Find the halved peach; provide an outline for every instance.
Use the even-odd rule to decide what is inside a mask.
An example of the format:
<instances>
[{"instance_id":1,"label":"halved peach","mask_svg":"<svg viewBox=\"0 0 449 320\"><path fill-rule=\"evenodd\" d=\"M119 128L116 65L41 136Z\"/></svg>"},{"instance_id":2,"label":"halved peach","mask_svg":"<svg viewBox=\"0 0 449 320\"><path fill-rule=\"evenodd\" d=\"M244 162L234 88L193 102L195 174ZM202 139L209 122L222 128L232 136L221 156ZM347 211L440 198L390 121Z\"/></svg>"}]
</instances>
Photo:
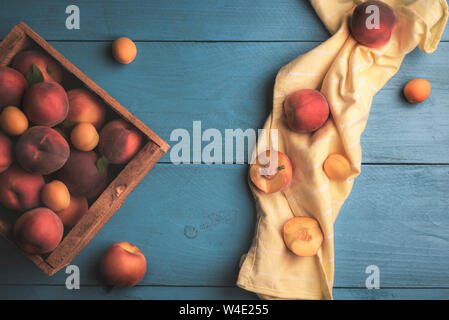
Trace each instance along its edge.
<instances>
[{"instance_id":1,"label":"halved peach","mask_svg":"<svg viewBox=\"0 0 449 320\"><path fill-rule=\"evenodd\" d=\"M254 185L260 190L266 193L273 193L281 190L288 186L292 178L293 170L290 160L285 154L279 151L273 151L271 154L269 150L258 155L256 163L251 165L250 170L250 178Z\"/></svg>"},{"instance_id":2,"label":"halved peach","mask_svg":"<svg viewBox=\"0 0 449 320\"><path fill-rule=\"evenodd\" d=\"M286 246L295 254L299 256L308 257L316 255L323 242L323 235L321 229L317 220L309 217L295 217L288 220L283 227L283 236Z\"/></svg>"}]
</instances>

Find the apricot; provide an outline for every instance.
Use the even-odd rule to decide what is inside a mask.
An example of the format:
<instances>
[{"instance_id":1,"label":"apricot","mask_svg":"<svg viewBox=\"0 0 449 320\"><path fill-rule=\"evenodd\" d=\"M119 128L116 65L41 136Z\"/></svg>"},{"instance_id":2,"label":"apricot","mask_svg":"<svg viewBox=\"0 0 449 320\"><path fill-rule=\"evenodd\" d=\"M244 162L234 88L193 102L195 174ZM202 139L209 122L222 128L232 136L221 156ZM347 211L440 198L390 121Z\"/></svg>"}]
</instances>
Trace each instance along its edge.
<instances>
[{"instance_id":1,"label":"apricot","mask_svg":"<svg viewBox=\"0 0 449 320\"><path fill-rule=\"evenodd\" d=\"M142 280L146 273L147 265L146 259L144 255L137 246L127 242L117 242L110 246L103 255L100 264L100 268L101 274L105 281L110 285L120 287L132 287L138 284Z\"/></svg>"},{"instance_id":2,"label":"apricot","mask_svg":"<svg viewBox=\"0 0 449 320\"><path fill-rule=\"evenodd\" d=\"M323 165L324 170L329 179L340 180L344 180L348 178L351 173L351 166L348 160L343 156L339 154L330 154L325 161Z\"/></svg>"},{"instance_id":3,"label":"apricot","mask_svg":"<svg viewBox=\"0 0 449 320\"><path fill-rule=\"evenodd\" d=\"M37 173L46 175L56 171L62 167L68 159L70 152L70 148L66 140L55 130L51 128L42 126L35 126L27 130L19 139L16 145L16 158L20 165L26 170L32 173Z\"/></svg>"},{"instance_id":4,"label":"apricot","mask_svg":"<svg viewBox=\"0 0 449 320\"><path fill-rule=\"evenodd\" d=\"M318 222L314 218L306 217L295 217L288 220L283 227L283 236L286 246L296 255L304 257L308 257L316 255L322 244L323 240L323 235Z\"/></svg>"},{"instance_id":5,"label":"apricot","mask_svg":"<svg viewBox=\"0 0 449 320\"><path fill-rule=\"evenodd\" d=\"M42 175L29 173L17 166L12 166L0 175L0 203L7 208L16 211L24 211L40 206L40 192L45 183Z\"/></svg>"},{"instance_id":6,"label":"apricot","mask_svg":"<svg viewBox=\"0 0 449 320\"><path fill-rule=\"evenodd\" d=\"M292 165L287 155L279 151L273 151L267 150L266 153L262 153L256 158L256 163L251 165L250 170L250 178L254 185L260 190L266 193L272 193L280 191L287 187L292 179L293 171ZM271 156L277 156L277 165L276 163L276 159L271 159Z\"/></svg>"},{"instance_id":7,"label":"apricot","mask_svg":"<svg viewBox=\"0 0 449 320\"><path fill-rule=\"evenodd\" d=\"M58 180L54 180L43 187L41 193L41 198L43 203L49 208L55 212L58 212L69 207L70 203L70 194L65 184Z\"/></svg>"},{"instance_id":8,"label":"apricot","mask_svg":"<svg viewBox=\"0 0 449 320\"><path fill-rule=\"evenodd\" d=\"M41 82L31 86L27 91L25 95L23 104L25 113L30 121L37 125L40 125L52 127L64 121L68 114L69 106L68 98L64 88L55 82Z\"/></svg>"},{"instance_id":9,"label":"apricot","mask_svg":"<svg viewBox=\"0 0 449 320\"><path fill-rule=\"evenodd\" d=\"M14 106L9 106L4 108L0 115L0 126L4 132L11 136L17 136L23 134L28 128L29 123L27 118L23 112L18 108Z\"/></svg>"},{"instance_id":10,"label":"apricot","mask_svg":"<svg viewBox=\"0 0 449 320\"><path fill-rule=\"evenodd\" d=\"M417 78L419 79L414 79L408 82L405 86L403 91L406 98L409 102L413 104L422 102L426 100L429 96L431 91L431 86L430 82L424 79L421 79Z\"/></svg>"},{"instance_id":11,"label":"apricot","mask_svg":"<svg viewBox=\"0 0 449 320\"><path fill-rule=\"evenodd\" d=\"M72 195L77 196L83 196L90 200L97 196L106 186L108 179L108 170L101 171L98 164L99 157L95 151L91 151L85 152L72 149L70 153L70 156L65 165L58 171L57 176L67 187Z\"/></svg>"},{"instance_id":12,"label":"apricot","mask_svg":"<svg viewBox=\"0 0 449 320\"><path fill-rule=\"evenodd\" d=\"M120 63L124 64L128 64L132 62L135 58L137 53L137 51L136 47L134 43L131 39L124 37L120 37L113 42L112 47L112 54L115 59Z\"/></svg>"},{"instance_id":13,"label":"apricot","mask_svg":"<svg viewBox=\"0 0 449 320\"><path fill-rule=\"evenodd\" d=\"M69 206L66 209L56 212L62 222L64 226L70 228L76 225L81 218L88 212L88 203L85 197L78 197L71 195L70 196Z\"/></svg>"},{"instance_id":14,"label":"apricot","mask_svg":"<svg viewBox=\"0 0 449 320\"><path fill-rule=\"evenodd\" d=\"M108 123L100 132L99 149L100 153L107 158L110 163L117 164L123 164L128 162L139 150L142 144L142 135L130 124L120 119L118 120L114 120Z\"/></svg>"},{"instance_id":15,"label":"apricot","mask_svg":"<svg viewBox=\"0 0 449 320\"><path fill-rule=\"evenodd\" d=\"M19 72L14 69L7 67L0 67L0 111L7 106L17 106L21 105L23 96L28 86L27 82L23 75Z\"/></svg>"},{"instance_id":16,"label":"apricot","mask_svg":"<svg viewBox=\"0 0 449 320\"><path fill-rule=\"evenodd\" d=\"M16 222L13 230L15 242L24 251L31 254L43 254L51 252L58 246L62 239L63 235L63 225L59 217L50 209L40 207L27 212L20 216Z\"/></svg>"},{"instance_id":17,"label":"apricot","mask_svg":"<svg viewBox=\"0 0 449 320\"><path fill-rule=\"evenodd\" d=\"M35 50L27 50L19 53L15 56L12 63L12 67L17 70L21 72L26 77L33 64L41 71L43 78L44 82L56 82L61 83L63 74L62 69L58 63L52 58L43 52Z\"/></svg>"},{"instance_id":18,"label":"apricot","mask_svg":"<svg viewBox=\"0 0 449 320\"><path fill-rule=\"evenodd\" d=\"M351 21L351 33L355 40L361 44L373 48L378 48L388 43L394 30L397 25L398 21L397 17L392 7L385 3L380 1L375 1L371 0L360 4L354 10Z\"/></svg>"},{"instance_id":19,"label":"apricot","mask_svg":"<svg viewBox=\"0 0 449 320\"><path fill-rule=\"evenodd\" d=\"M0 173L1 173L8 169L10 165L11 165L13 160L12 143L10 139L0 131Z\"/></svg>"},{"instance_id":20,"label":"apricot","mask_svg":"<svg viewBox=\"0 0 449 320\"><path fill-rule=\"evenodd\" d=\"M75 89L68 91L69 109L67 117L64 123L65 126L70 128L79 123L86 122L93 124L97 130L101 129L103 125L105 120L106 110L105 104L95 95L88 90L82 88L80 89Z\"/></svg>"},{"instance_id":21,"label":"apricot","mask_svg":"<svg viewBox=\"0 0 449 320\"><path fill-rule=\"evenodd\" d=\"M319 91L311 89L300 89L288 95L284 102L284 111L289 128L294 131L300 133L310 133L319 129L327 120L329 116L329 108L327 100Z\"/></svg>"},{"instance_id":22,"label":"apricot","mask_svg":"<svg viewBox=\"0 0 449 320\"><path fill-rule=\"evenodd\" d=\"M71 132L71 141L73 146L77 149L81 151L91 151L97 146L99 141L99 137L98 133L95 128L91 123L80 123L73 128Z\"/></svg>"}]
</instances>

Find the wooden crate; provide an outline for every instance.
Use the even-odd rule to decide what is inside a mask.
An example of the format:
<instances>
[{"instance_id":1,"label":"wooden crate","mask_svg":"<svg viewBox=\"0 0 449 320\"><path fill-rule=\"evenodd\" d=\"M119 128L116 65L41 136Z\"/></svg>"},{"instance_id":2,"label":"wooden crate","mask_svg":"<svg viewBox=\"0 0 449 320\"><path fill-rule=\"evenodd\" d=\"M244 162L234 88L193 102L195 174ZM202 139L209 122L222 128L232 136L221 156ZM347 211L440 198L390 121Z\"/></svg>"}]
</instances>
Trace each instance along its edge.
<instances>
[{"instance_id":1,"label":"wooden crate","mask_svg":"<svg viewBox=\"0 0 449 320\"><path fill-rule=\"evenodd\" d=\"M66 72L71 74L89 89L100 97L117 115L133 124L147 138L146 142L138 153L118 174L105 190L89 208L87 213L68 233L56 249L48 255L32 255L23 253L48 275L52 275L71 262L90 241L119 208L129 194L167 151L170 146L113 98L28 26L22 22L13 28L0 44L0 66L7 66L18 52L30 47L38 47L46 52L62 65ZM12 231L14 219L0 215L0 235L13 242Z\"/></svg>"}]
</instances>

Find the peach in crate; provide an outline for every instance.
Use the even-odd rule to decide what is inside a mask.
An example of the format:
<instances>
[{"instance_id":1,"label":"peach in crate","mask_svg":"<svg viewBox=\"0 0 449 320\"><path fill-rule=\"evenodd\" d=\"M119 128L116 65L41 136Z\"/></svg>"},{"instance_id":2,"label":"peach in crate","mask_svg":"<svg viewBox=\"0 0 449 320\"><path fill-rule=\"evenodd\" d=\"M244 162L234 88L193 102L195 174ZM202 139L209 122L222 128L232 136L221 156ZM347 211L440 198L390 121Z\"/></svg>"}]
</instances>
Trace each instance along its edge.
<instances>
[{"instance_id":1,"label":"peach in crate","mask_svg":"<svg viewBox=\"0 0 449 320\"><path fill-rule=\"evenodd\" d=\"M31 134L24 138L19 138L29 151L15 149L22 163L12 162L12 155L0 157L0 169L4 171L0 176L0 235L14 243L46 274L52 275L72 261L120 207L129 194L167 151L170 146L149 128L24 23L18 23L0 44L0 68L3 77L15 79L11 88L6 88L6 104L24 109L30 123ZM98 148L91 151L78 151L72 146L66 156L66 146L59 141L65 141L70 145L70 133L76 123L90 122L99 132L107 120L123 121L126 130L118 130L119 136L123 133L126 150L112 150L123 164L114 165L114 170L108 170L108 160L97 152ZM30 149L40 147L36 134L55 138L49 145L63 151L60 158L47 161L34 162ZM41 191L45 182L49 183L58 177L67 187L70 193L70 203L65 193L64 204L55 192L44 192L45 202L56 210L62 209L56 213L47 208L33 209L42 205ZM48 96L57 112L49 113L46 106L39 102L38 96ZM133 149L127 141L128 131L139 136L138 149ZM0 135L0 149L11 152L10 138L5 135ZM42 224L53 225L54 232L46 237L39 233ZM29 72L40 75L40 81L33 84L27 76ZM47 128L33 132L36 124ZM64 237L60 241L61 227L65 227ZM17 217L31 209L22 220ZM39 243L38 248L30 247L29 243ZM73 163L74 158L80 160L83 165ZM5 89L0 76L0 91ZM22 97L25 97L23 106L19 105ZM82 180L73 179L77 174ZM32 85L29 89L25 79ZM108 146L103 146L104 150L109 150ZM28 172L19 166L25 166ZM86 185L86 190L80 190ZM72 89L66 94L68 88Z\"/></svg>"}]
</instances>

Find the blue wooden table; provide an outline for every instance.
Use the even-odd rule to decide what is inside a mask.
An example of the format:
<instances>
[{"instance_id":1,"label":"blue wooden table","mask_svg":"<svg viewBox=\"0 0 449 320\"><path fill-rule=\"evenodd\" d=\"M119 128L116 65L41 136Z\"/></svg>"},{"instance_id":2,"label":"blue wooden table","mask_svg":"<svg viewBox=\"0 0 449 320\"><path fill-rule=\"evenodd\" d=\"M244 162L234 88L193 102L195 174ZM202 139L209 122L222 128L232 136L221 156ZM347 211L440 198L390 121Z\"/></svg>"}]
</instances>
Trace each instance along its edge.
<instances>
[{"instance_id":1,"label":"blue wooden table","mask_svg":"<svg viewBox=\"0 0 449 320\"><path fill-rule=\"evenodd\" d=\"M0 39L19 21L27 23L57 49L169 143L172 130L182 127L192 132L192 121L201 120L203 128L232 129L260 128L270 111L274 78L278 69L297 56L315 47L329 36L307 0L193 0L76 1L81 13L80 30L68 30L65 26L67 1L0 1ZM449 299L449 35L447 31L437 53L426 55L417 50L407 56L398 74L375 97L367 128L362 138L364 157L362 172L336 223L336 273L334 295L336 299ZM248 165L239 164L207 165L198 164L174 165L167 154L128 198L125 204L74 261L81 269L81 289L69 291L65 287L66 274L62 271L49 278L4 240L0 240L0 298L39 299L251 299L257 296L235 287L240 256L249 248L254 229L255 209L246 180ZM149 262L149 271L139 286L131 289L108 289L102 285L97 266L102 252L114 241L129 241L141 247ZM432 83L432 94L425 103L410 106L402 97L401 89L408 80L416 77L426 78ZM109 53L111 41L119 36L127 36L136 41L138 56L132 64L123 66L113 61ZM365 290L366 268L376 264L380 270L380 290Z\"/></svg>"}]
</instances>

